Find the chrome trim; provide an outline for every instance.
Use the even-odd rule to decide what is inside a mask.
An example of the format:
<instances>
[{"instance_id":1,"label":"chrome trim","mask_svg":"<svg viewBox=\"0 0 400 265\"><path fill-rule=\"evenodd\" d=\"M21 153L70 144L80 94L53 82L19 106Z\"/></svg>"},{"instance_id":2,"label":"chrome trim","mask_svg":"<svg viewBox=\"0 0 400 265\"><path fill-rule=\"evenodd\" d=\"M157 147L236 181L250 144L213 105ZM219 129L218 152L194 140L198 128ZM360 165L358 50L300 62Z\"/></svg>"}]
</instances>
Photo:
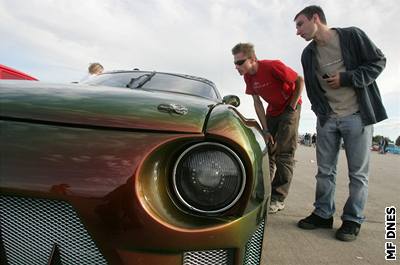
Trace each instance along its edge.
<instances>
[{"instance_id":1,"label":"chrome trim","mask_svg":"<svg viewBox=\"0 0 400 265\"><path fill-rule=\"evenodd\" d=\"M196 212L202 213L213 214L219 213L227 210L233 206L240 198L243 193L245 187L246 181L246 174L244 166L241 160L237 154L232 150L226 146L218 143L210 142L206 142L200 143L194 145L190 147L186 150L180 155L175 163L173 171L173 187L176 195L182 204L183 203L186 207ZM238 194L232 202L226 206L222 208L217 210L207 211L199 209L194 207L184 200L184 199L180 194L177 188L176 179L176 175L177 167L179 163L183 157L185 155L193 149L203 145L213 145L221 147L226 150L231 154L232 154L237 161L239 165L243 175L242 184Z\"/></svg>"},{"instance_id":2,"label":"chrome trim","mask_svg":"<svg viewBox=\"0 0 400 265\"><path fill-rule=\"evenodd\" d=\"M160 104L157 109L161 112L173 113L181 115L186 115L188 112L188 108L182 105L178 104Z\"/></svg>"}]
</instances>

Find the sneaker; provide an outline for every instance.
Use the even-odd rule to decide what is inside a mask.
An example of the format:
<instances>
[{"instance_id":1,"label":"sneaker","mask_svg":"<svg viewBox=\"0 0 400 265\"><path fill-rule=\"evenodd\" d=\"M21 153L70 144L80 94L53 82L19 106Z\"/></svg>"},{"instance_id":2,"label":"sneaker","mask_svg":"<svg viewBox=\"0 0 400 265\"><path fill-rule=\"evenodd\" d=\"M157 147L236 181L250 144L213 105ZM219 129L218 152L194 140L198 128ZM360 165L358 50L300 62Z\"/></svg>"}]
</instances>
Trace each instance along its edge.
<instances>
[{"instance_id":1,"label":"sneaker","mask_svg":"<svg viewBox=\"0 0 400 265\"><path fill-rule=\"evenodd\" d=\"M358 223L351 221L345 221L347 220L343 221L342 226L337 230L335 235L337 239L338 239L342 241L352 241L356 239L359 233L361 225Z\"/></svg>"},{"instance_id":2,"label":"sneaker","mask_svg":"<svg viewBox=\"0 0 400 265\"><path fill-rule=\"evenodd\" d=\"M299 228L310 230L320 228L332 228L333 222L333 217L326 219L318 216L313 213L311 215L305 218L300 220L297 225L298 225Z\"/></svg>"},{"instance_id":3,"label":"sneaker","mask_svg":"<svg viewBox=\"0 0 400 265\"><path fill-rule=\"evenodd\" d=\"M285 206L284 202L278 201L271 201L269 208L269 209L268 213L272 214L282 210L286 207Z\"/></svg>"}]
</instances>

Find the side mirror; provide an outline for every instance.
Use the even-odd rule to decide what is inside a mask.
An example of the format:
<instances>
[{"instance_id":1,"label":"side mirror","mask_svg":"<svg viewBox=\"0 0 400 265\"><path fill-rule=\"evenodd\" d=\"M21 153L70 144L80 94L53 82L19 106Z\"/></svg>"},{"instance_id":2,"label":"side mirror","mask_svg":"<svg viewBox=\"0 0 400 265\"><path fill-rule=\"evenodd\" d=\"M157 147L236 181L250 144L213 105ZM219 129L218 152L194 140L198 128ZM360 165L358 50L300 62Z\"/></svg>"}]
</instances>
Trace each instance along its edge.
<instances>
[{"instance_id":1,"label":"side mirror","mask_svg":"<svg viewBox=\"0 0 400 265\"><path fill-rule=\"evenodd\" d=\"M240 104L240 100L238 96L234 95L227 95L223 97L222 101L224 104L228 104L234 106L234 107L238 107Z\"/></svg>"}]
</instances>

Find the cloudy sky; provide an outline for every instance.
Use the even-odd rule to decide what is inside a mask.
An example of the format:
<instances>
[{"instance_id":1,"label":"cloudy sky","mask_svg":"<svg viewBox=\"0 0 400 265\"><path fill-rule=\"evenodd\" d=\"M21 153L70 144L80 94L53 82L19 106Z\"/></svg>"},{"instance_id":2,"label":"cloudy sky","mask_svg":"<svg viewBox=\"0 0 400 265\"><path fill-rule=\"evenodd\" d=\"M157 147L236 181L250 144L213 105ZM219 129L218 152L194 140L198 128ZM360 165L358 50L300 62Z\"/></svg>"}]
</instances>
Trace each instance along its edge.
<instances>
[{"instance_id":1,"label":"cloudy sky","mask_svg":"<svg viewBox=\"0 0 400 265\"><path fill-rule=\"evenodd\" d=\"M131 0L0 0L0 63L28 73L44 81L53 82L68 82L80 80L86 73L88 64L92 62L101 62L107 70L115 70L139 68L143 70L154 70L189 74L208 78L216 84L222 94L237 94L241 99L242 103L239 109L245 116L256 118L251 97L244 94L244 84L242 78L235 71L230 50L237 42L252 42L255 46L258 59L280 59L302 75L300 55L307 43L295 34L294 15L304 7L313 4L321 5L327 17L328 25L334 27L357 26L363 29L387 57L387 67L377 80L390 118L385 121L375 125L375 134L387 135L394 141L400 134L400 25L398 18L400 11L400 2L396 0L327 0L323 1L267 0L149 0L145 1ZM304 91L304 102L300 127L300 133L315 132L315 117L310 108L310 104Z\"/></svg>"}]
</instances>

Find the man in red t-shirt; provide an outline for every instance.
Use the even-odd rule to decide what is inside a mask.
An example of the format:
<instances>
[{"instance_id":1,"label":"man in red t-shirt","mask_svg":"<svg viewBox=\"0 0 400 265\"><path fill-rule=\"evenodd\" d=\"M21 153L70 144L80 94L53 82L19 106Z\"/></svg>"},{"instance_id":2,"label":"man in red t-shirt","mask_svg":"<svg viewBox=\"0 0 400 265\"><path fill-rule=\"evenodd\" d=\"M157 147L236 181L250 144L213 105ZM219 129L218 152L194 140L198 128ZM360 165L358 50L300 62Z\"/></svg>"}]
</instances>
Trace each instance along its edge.
<instances>
[{"instance_id":1,"label":"man in red t-shirt","mask_svg":"<svg viewBox=\"0 0 400 265\"><path fill-rule=\"evenodd\" d=\"M244 79L246 84L246 93L253 96L255 110L262 126L265 141L269 144L268 150L270 162L270 175L272 183L271 200L269 213L274 213L285 208L284 201L288 194L291 181L293 176L294 156L297 145L297 139L301 105L301 95L304 84L303 78L290 68L278 60L257 60L253 45L249 43L239 43L231 50L234 57L234 63L240 75L244 75ZM260 97L269 104L265 113Z\"/></svg>"}]
</instances>

